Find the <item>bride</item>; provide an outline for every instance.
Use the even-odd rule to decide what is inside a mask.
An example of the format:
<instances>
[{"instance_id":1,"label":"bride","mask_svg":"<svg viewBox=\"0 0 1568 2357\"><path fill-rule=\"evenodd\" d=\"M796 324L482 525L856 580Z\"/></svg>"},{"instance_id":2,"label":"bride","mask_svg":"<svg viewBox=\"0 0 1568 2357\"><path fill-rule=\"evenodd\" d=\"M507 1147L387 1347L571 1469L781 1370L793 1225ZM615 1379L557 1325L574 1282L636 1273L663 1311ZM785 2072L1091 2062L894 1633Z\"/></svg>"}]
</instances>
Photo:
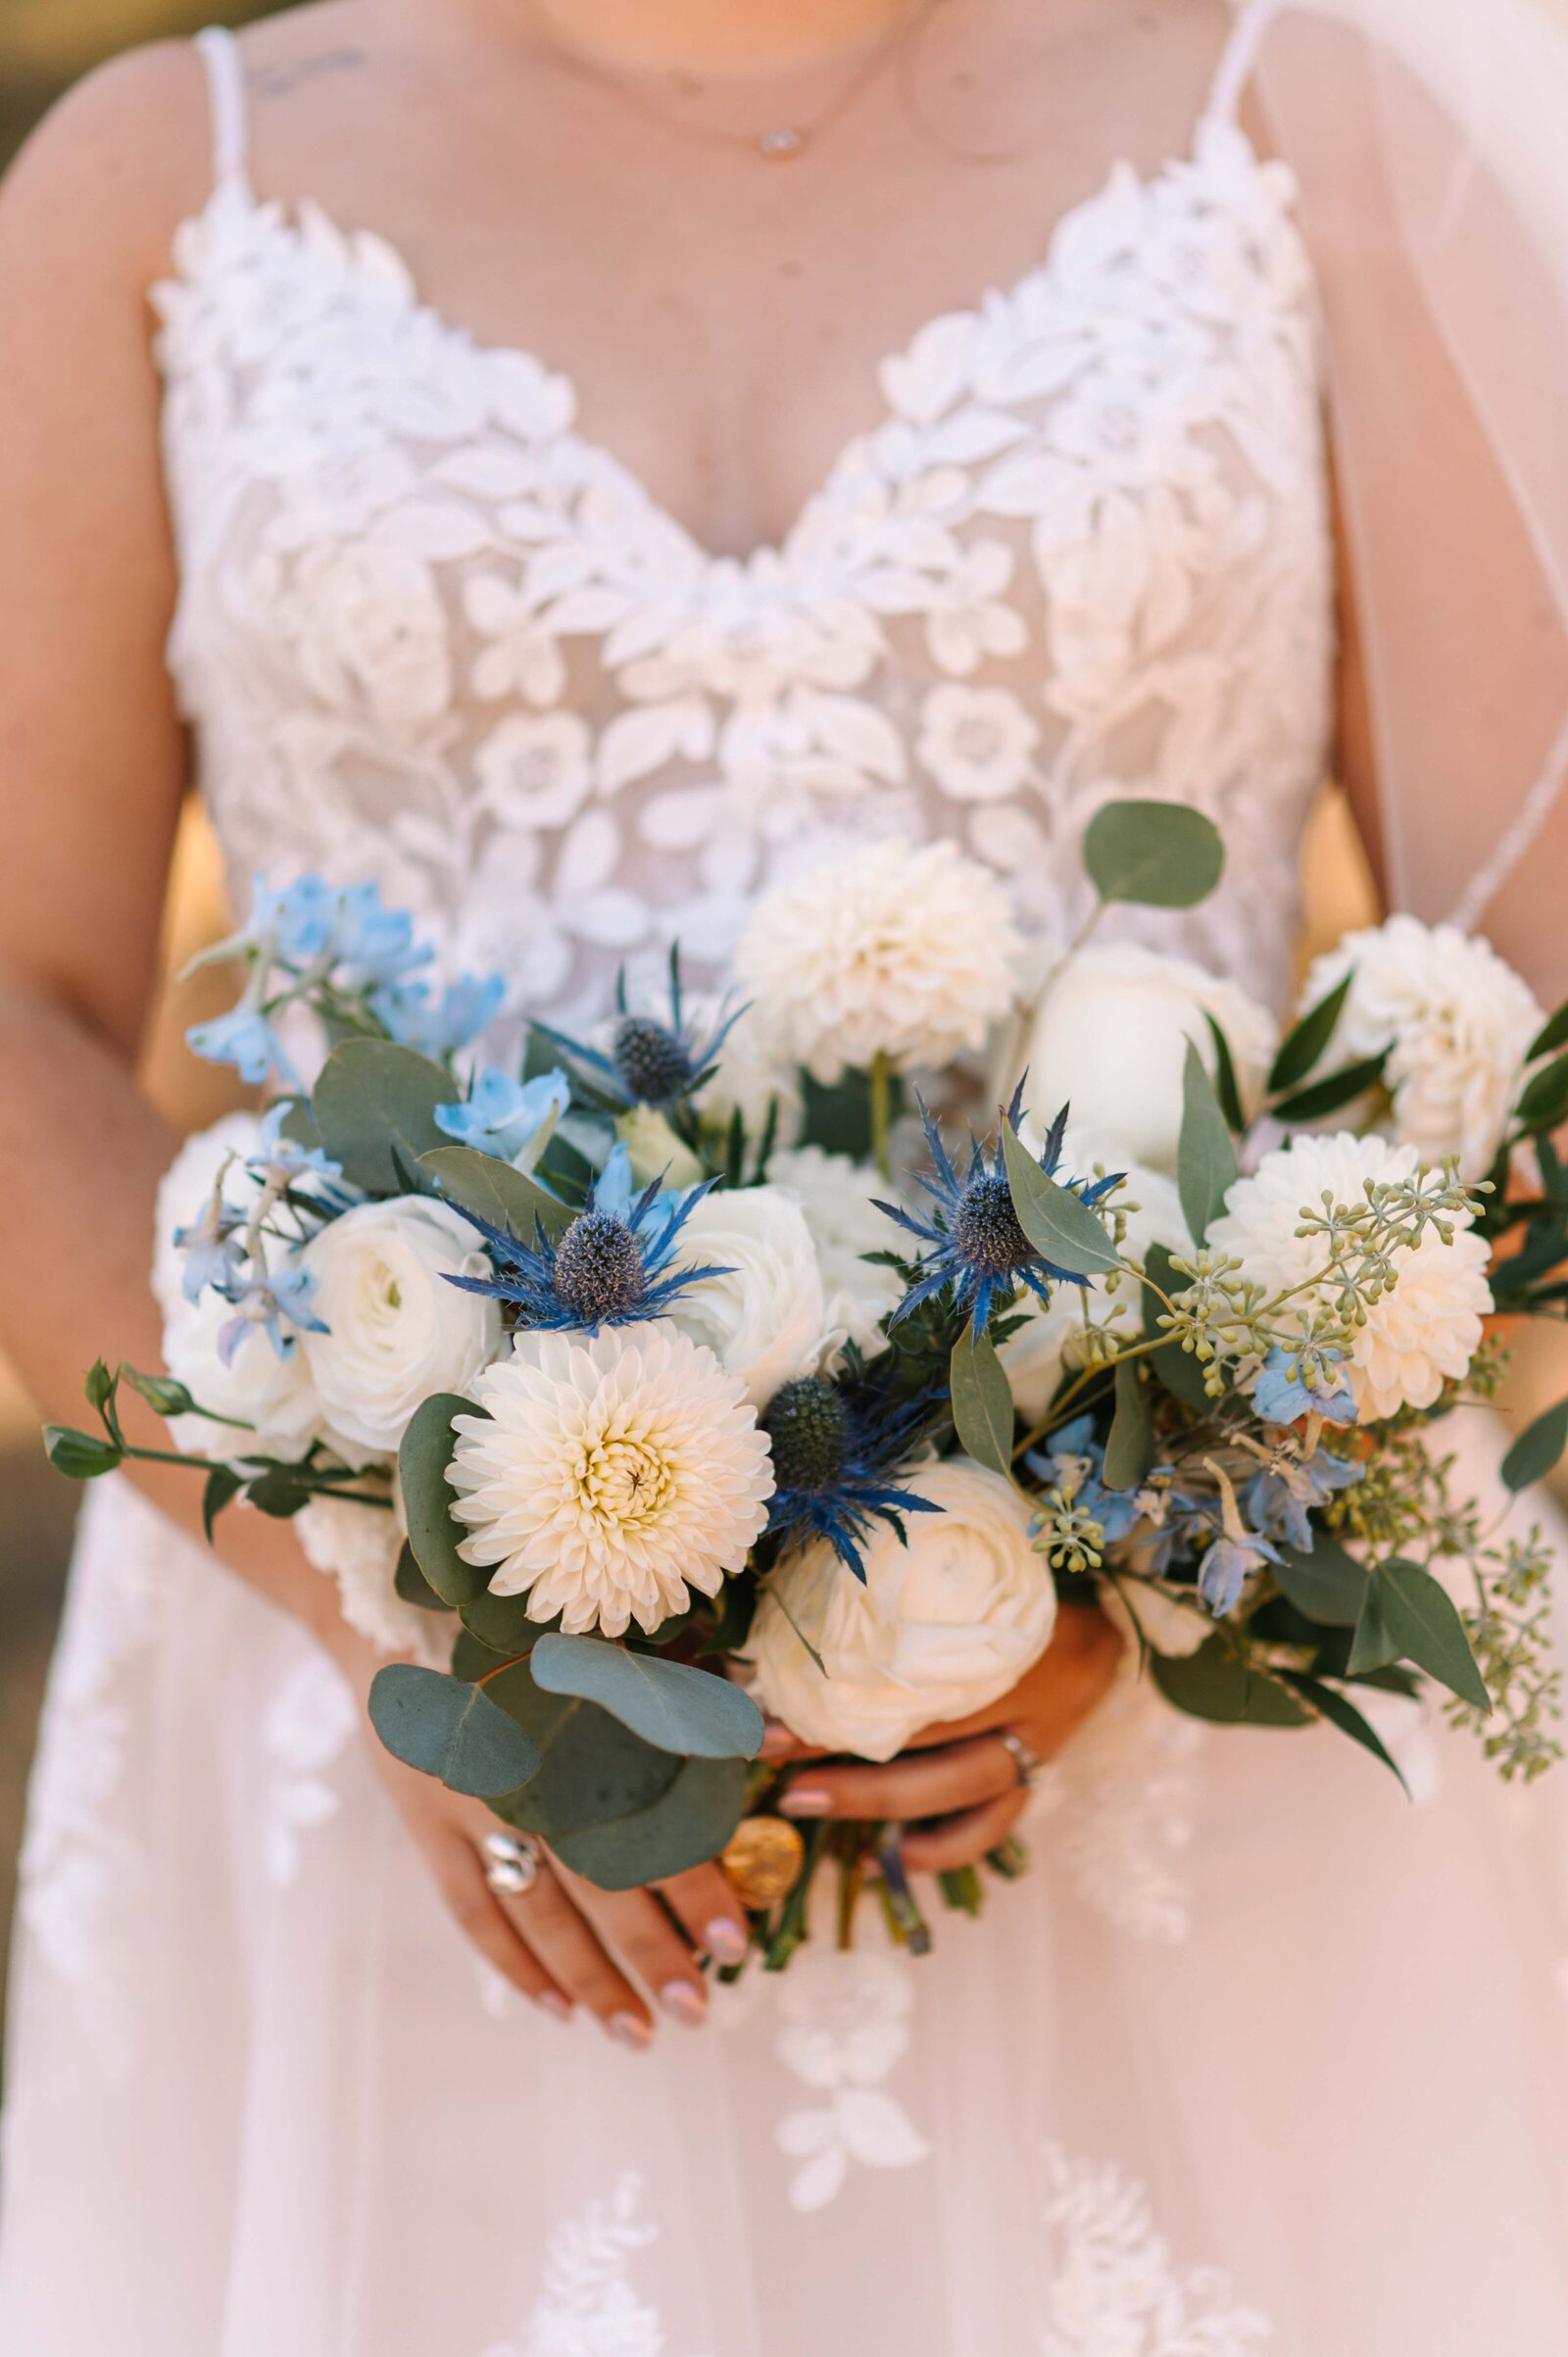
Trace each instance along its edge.
<instances>
[{"instance_id":1,"label":"bride","mask_svg":"<svg viewBox=\"0 0 1568 2357\"><path fill-rule=\"evenodd\" d=\"M325 0L254 29L132 55L81 88L38 136L0 200L0 638L7 832L0 873L0 1341L58 1414L93 1347L157 1363L147 1253L172 1138L131 1084L177 810L193 762L240 890L257 869L377 878L466 965L503 963L529 1005L576 1021L675 937L713 977L757 890L854 836L948 832L1004 874L1030 922L1072 925L1084 817L1116 787L1192 799L1225 827L1229 882L1198 916L1132 919L1278 1002L1287 988L1302 816L1336 744L1387 891L1427 915L1482 923L1544 992L1563 990L1564 416L1568 292L1524 227L1558 202L1563 39L1531 0L1337 0L1319 12L1200 0ZM371 1655L284 1526L239 1517L214 1562L183 1491L103 1485L89 1498L31 1796L7 2077L0 2344L24 2357L1472 2357L1568 2347L1568 1896L1560 1792L1509 1792L1430 1726L1395 1730L1420 1807L1333 1739L1196 1731L1150 1700L1099 1616L1081 1614L1002 1709L891 1764L802 1777L800 1811L914 1820L912 1865L978 1858L1026 1808L1035 1870L924 1959L816 1940L782 1980L714 1986L742 1920L717 1869L612 1897L549 1868L521 1894L486 1884L482 1809L399 1769L361 1731ZM1037 1792L1020 1789L1018 1743L1052 1762Z\"/></svg>"}]
</instances>

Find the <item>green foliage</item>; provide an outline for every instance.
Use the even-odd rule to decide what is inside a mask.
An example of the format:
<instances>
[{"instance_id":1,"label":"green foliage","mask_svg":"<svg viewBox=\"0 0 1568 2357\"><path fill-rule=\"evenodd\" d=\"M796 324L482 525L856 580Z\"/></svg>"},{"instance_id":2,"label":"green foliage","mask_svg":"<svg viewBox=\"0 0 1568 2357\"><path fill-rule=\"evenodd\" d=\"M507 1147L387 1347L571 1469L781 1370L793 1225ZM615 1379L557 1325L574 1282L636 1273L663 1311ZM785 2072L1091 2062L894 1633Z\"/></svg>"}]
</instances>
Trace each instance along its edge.
<instances>
[{"instance_id":1,"label":"green foliage","mask_svg":"<svg viewBox=\"0 0 1568 2357\"><path fill-rule=\"evenodd\" d=\"M407 1428L399 1453L399 1471L410 1546L421 1571L438 1597L457 1608L471 1603L488 1589L488 1572L462 1559L457 1547L466 1534L452 1516L453 1494L445 1478L455 1446L453 1419L458 1414L484 1415L476 1403L459 1395L437 1394L422 1402Z\"/></svg>"},{"instance_id":2,"label":"green foliage","mask_svg":"<svg viewBox=\"0 0 1568 2357\"><path fill-rule=\"evenodd\" d=\"M976 1462L1010 1479L1015 1413L1011 1388L994 1346L968 1326L954 1348L949 1368L954 1423L961 1446Z\"/></svg>"},{"instance_id":3,"label":"green foliage","mask_svg":"<svg viewBox=\"0 0 1568 2357\"><path fill-rule=\"evenodd\" d=\"M1213 1220L1222 1212L1227 1194L1237 1177L1238 1165L1231 1133L1206 1068L1196 1047L1188 1042L1184 1070L1184 1105L1178 1155L1178 1183L1183 1211L1195 1242L1201 1245Z\"/></svg>"},{"instance_id":4,"label":"green foliage","mask_svg":"<svg viewBox=\"0 0 1568 2357\"><path fill-rule=\"evenodd\" d=\"M1394 1557L1371 1567L1367 1592L1350 1657L1350 1672L1371 1670L1401 1659L1408 1659L1476 1710L1490 1713L1491 1701L1458 1611L1443 1585L1419 1565Z\"/></svg>"},{"instance_id":5,"label":"green foliage","mask_svg":"<svg viewBox=\"0 0 1568 2357\"><path fill-rule=\"evenodd\" d=\"M1119 1256L1101 1214L1046 1174L1007 1122L1003 1122L1002 1138L1007 1177L1015 1213L1031 1245L1055 1267L1085 1280L1119 1267Z\"/></svg>"},{"instance_id":6,"label":"green foliage","mask_svg":"<svg viewBox=\"0 0 1568 2357\"><path fill-rule=\"evenodd\" d=\"M1305 1080L1326 1053L1344 1008L1353 978L1352 968L1327 996L1306 1011L1283 1039L1268 1076L1268 1089L1271 1096L1288 1094Z\"/></svg>"},{"instance_id":7,"label":"green foliage","mask_svg":"<svg viewBox=\"0 0 1568 2357\"><path fill-rule=\"evenodd\" d=\"M803 1108L801 1142L866 1161L875 1148L871 1075L866 1071L851 1069L837 1083L827 1086L814 1080L808 1072L800 1073ZM898 1118L905 1109L905 1088L898 1075L888 1075L890 1118Z\"/></svg>"},{"instance_id":8,"label":"green foliage","mask_svg":"<svg viewBox=\"0 0 1568 2357\"><path fill-rule=\"evenodd\" d=\"M88 1481L117 1470L124 1460L124 1452L113 1443L71 1428L52 1425L44 1428L44 1444L50 1462L66 1479Z\"/></svg>"},{"instance_id":9,"label":"green foliage","mask_svg":"<svg viewBox=\"0 0 1568 2357\"><path fill-rule=\"evenodd\" d=\"M1084 863L1102 901L1172 909L1193 908L1210 896L1222 877L1226 854L1219 830L1201 813L1184 805L1130 799L1105 804L1095 815L1084 835Z\"/></svg>"},{"instance_id":10,"label":"green foliage","mask_svg":"<svg viewBox=\"0 0 1568 2357\"><path fill-rule=\"evenodd\" d=\"M1190 1716L1214 1723L1296 1729L1312 1723L1312 1712L1279 1680L1260 1669L1225 1635L1217 1632L1195 1654L1181 1659L1155 1654L1150 1655L1154 1682L1173 1706Z\"/></svg>"},{"instance_id":11,"label":"green foliage","mask_svg":"<svg viewBox=\"0 0 1568 2357\"><path fill-rule=\"evenodd\" d=\"M405 1663L392 1663L378 1671L370 1687L369 1715L378 1737L389 1751L406 1764L436 1778L457 1792L486 1798L509 1794L537 1774L540 1752L524 1728L492 1701L486 1689L441 1672Z\"/></svg>"},{"instance_id":12,"label":"green foliage","mask_svg":"<svg viewBox=\"0 0 1568 2357\"><path fill-rule=\"evenodd\" d=\"M597 1637L542 1635L532 1650L531 1667L535 1685L548 1694L579 1697L595 1703L646 1742L666 1752L710 1759L756 1757L765 1729L762 1714L751 1696L721 1674L701 1670L660 1654L633 1652Z\"/></svg>"},{"instance_id":13,"label":"green foliage","mask_svg":"<svg viewBox=\"0 0 1568 2357\"><path fill-rule=\"evenodd\" d=\"M558 1626L558 1621L543 1623L529 1615L527 1595L500 1596L486 1590L459 1608L465 1629L495 1654L512 1657L528 1653L548 1628Z\"/></svg>"},{"instance_id":14,"label":"green foliage","mask_svg":"<svg viewBox=\"0 0 1568 2357\"><path fill-rule=\"evenodd\" d=\"M1139 1365L1130 1359L1118 1360L1114 1370L1114 1414L1104 1453L1103 1476L1105 1487L1116 1492L1135 1489L1148 1477L1155 1458L1155 1436L1152 1402Z\"/></svg>"},{"instance_id":15,"label":"green foliage","mask_svg":"<svg viewBox=\"0 0 1568 2357\"><path fill-rule=\"evenodd\" d=\"M441 1066L404 1046L381 1040L350 1039L333 1049L318 1077L312 1101L314 1118L327 1156L339 1163L349 1181L381 1198L406 1193L422 1154L441 1147L444 1139L433 1118L436 1107L455 1099L454 1080Z\"/></svg>"},{"instance_id":16,"label":"green foliage","mask_svg":"<svg viewBox=\"0 0 1568 2357\"><path fill-rule=\"evenodd\" d=\"M472 1212L492 1225L508 1229L529 1245L535 1243L536 1223L542 1225L548 1238L557 1239L574 1215L572 1209L503 1159L471 1148L449 1144L421 1153L419 1168L438 1185L442 1195L464 1210Z\"/></svg>"},{"instance_id":17,"label":"green foliage","mask_svg":"<svg viewBox=\"0 0 1568 2357\"><path fill-rule=\"evenodd\" d=\"M1284 1595L1307 1620L1334 1628L1353 1629L1358 1625L1365 1605L1369 1572L1336 1540L1327 1532L1318 1532L1310 1553L1283 1544L1274 1575Z\"/></svg>"},{"instance_id":18,"label":"green foliage","mask_svg":"<svg viewBox=\"0 0 1568 2357\"><path fill-rule=\"evenodd\" d=\"M1409 1796L1409 1789L1402 1772L1364 1714L1338 1688L1308 1675L1288 1671L1282 1673L1285 1682L1330 1724L1356 1743L1392 1772Z\"/></svg>"},{"instance_id":19,"label":"green foliage","mask_svg":"<svg viewBox=\"0 0 1568 2357\"><path fill-rule=\"evenodd\" d=\"M1514 1443L1502 1459L1501 1479L1510 1492L1518 1493L1544 1479L1556 1466L1568 1446L1568 1399L1540 1415Z\"/></svg>"},{"instance_id":20,"label":"green foliage","mask_svg":"<svg viewBox=\"0 0 1568 2357\"><path fill-rule=\"evenodd\" d=\"M649 1743L593 1701L549 1694L535 1683L528 1661L498 1670L485 1688L493 1702L530 1735L541 1756L538 1770L523 1792L507 1794L502 1812L512 1823L555 1841L562 1835L646 1811L671 1788L682 1764L680 1757Z\"/></svg>"},{"instance_id":21,"label":"green foliage","mask_svg":"<svg viewBox=\"0 0 1568 2357\"><path fill-rule=\"evenodd\" d=\"M1390 1051L1385 1051L1329 1075L1277 1102L1271 1108L1275 1118L1285 1124L1311 1123L1325 1119L1383 1083Z\"/></svg>"},{"instance_id":22,"label":"green foliage","mask_svg":"<svg viewBox=\"0 0 1568 2357\"><path fill-rule=\"evenodd\" d=\"M621 1891L667 1879L715 1858L723 1849L746 1810L748 1783L746 1765L739 1759L691 1758L682 1763L669 1789L647 1808L635 1814L556 1837L552 1848L568 1868L605 1890Z\"/></svg>"},{"instance_id":23,"label":"green foliage","mask_svg":"<svg viewBox=\"0 0 1568 2357\"><path fill-rule=\"evenodd\" d=\"M430 1586L423 1574L411 1546L406 1541L400 1551L394 1575L395 1593L405 1601L421 1610L445 1613L453 1608Z\"/></svg>"}]
</instances>

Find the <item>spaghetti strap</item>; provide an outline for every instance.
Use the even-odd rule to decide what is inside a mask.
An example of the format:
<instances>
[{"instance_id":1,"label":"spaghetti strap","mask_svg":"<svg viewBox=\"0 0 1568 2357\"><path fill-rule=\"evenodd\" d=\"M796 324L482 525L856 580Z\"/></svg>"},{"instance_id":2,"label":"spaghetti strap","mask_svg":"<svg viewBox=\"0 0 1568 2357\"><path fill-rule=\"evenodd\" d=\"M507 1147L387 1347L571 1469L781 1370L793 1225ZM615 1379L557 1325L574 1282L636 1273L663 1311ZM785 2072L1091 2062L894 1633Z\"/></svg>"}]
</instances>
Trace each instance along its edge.
<instances>
[{"instance_id":1,"label":"spaghetti strap","mask_svg":"<svg viewBox=\"0 0 1568 2357\"><path fill-rule=\"evenodd\" d=\"M214 25L196 34L194 42L207 71L213 125L215 180L220 189L231 185L248 192L248 130L245 86L239 48L232 31Z\"/></svg>"},{"instance_id":2,"label":"spaghetti strap","mask_svg":"<svg viewBox=\"0 0 1568 2357\"><path fill-rule=\"evenodd\" d=\"M1263 37L1284 0L1238 0L1237 19L1224 47L1203 120L1235 122L1244 93L1254 72Z\"/></svg>"}]
</instances>

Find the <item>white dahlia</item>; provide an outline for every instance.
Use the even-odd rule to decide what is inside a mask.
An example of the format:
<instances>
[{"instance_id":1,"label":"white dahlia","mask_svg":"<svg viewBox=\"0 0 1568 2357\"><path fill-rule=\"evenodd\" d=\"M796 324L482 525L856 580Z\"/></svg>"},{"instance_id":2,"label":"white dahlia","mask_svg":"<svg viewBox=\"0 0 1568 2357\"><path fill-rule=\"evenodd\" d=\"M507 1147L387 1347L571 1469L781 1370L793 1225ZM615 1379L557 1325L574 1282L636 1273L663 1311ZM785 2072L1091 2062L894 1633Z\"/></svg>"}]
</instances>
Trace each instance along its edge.
<instances>
[{"instance_id":1,"label":"white dahlia","mask_svg":"<svg viewBox=\"0 0 1568 2357\"><path fill-rule=\"evenodd\" d=\"M1482 1340L1483 1320L1493 1307L1486 1246L1461 1215L1448 1245L1430 1227L1418 1247L1396 1250L1396 1284L1371 1307L1346 1368L1360 1422L1391 1416L1402 1406L1425 1407L1435 1403L1446 1380L1464 1376ZM1297 1235L1304 1210L1320 1211L1325 1193L1346 1206L1362 1203L1366 1184L1406 1180L1422 1165L1415 1151L1377 1137L1361 1138L1345 1133L1328 1136L1303 1135L1264 1158L1255 1173L1233 1186L1224 1214L1207 1232L1211 1250L1240 1259L1247 1275L1273 1294L1325 1272L1330 1254L1322 1237Z\"/></svg>"},{"instance_id":2,"label":"white dahlia","mask_svg":"<svg viewBox=\"0 0 1568 2357\"><path fill-rule=\"evenodd\" d=\"M764 1524L773 1483L769 1451L740 1381L727 1375L711 1351L661 1322L587 1336L537 1332L519 1335L513 1354L490 1368L470 1389L488 1416L459 1416L450 1484L459 1494L453 1513L470 1532L459 1548L465 1559L491 1572L492 1593L527 1596L530 1616L544 1623L560 1612L565 1634L622 1635L633 1619L647 1632L687 1607L689 1587L710 1597L741 1567Z\"/></svg>"},{"instance_id":3,"label":"white dahlia","mask_svg":"<svg viewBox=\"0 0 1568 2357\"><path fill-rule=\"evenodd\" d=\"M1349 972L1353 977L1334 1039L1335 1062L1355 1062L1390 1049L1387 1081L1394 1098L1392 1133L1433 1162L1456 1154L1464 1178L1479 1178L1491 1167L1517 1097L1530 1045L1545 1018L1525 981L1482 939L1469 937L1450 924L1430 928L1408 914L1396 914L1379 927L1350 934L1313 963L1302 990L1300 1012L1320 1003Z\"/></svg>"},{"instance_id":4,"label":"white dahlia","mask_svg":"<svg viewBox=\"0 0 1568 2357\"><path fill-rule=\"evenodd\" d=\"M879 1053L898 1069L942 1066L963 1048L977 1049L1011 1003L1021 945L1004 892L986 870L944 840L920 847L890 838L870 843L847 859L778 887L760 903L736 955L736 978L779 1056L831 1086L850 1068L868 1069Z\"/></svg>"}]
</instances>

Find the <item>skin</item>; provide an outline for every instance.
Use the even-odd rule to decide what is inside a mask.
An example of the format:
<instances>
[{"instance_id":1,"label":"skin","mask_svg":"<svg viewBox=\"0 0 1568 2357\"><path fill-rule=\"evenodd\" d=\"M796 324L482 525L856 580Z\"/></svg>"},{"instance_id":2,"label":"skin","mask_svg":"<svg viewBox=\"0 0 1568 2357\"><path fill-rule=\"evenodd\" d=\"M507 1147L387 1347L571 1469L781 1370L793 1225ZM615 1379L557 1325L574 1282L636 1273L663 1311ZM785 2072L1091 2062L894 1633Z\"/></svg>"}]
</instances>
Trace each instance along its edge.
<instances>
[{"instance_id":1,"label":"skin","mask_svg":"<svg viewBox=\"0 0 1568 2357\"><path fill-rule=\"evenodd\" d=\"M1185 148L1229 20L1219 0L943 0L920 31L921 130L886 75L808 156L784 170L700 134L815 119L891 23L887 0L339 0L267 22L246 38L255 179L265 195L316 197L342 223L375 225L404 251L426 297L488 342L530 346L576 376L584 421L714 552L778 541L836 452L877 416L876 364L927 319L1030 267L1047 223L1100 183L1118 151L1147 168ZM159 462L159 398L146 289L170 270L172 235L211 191L205 85L189 48L172 43L126 57L77 89L37 136L0 193L0 745L7 828L0 882L0 1340L50 1415L75 1417L84 1337L107 1337L134 1364L157 1365L160 1328L145 1278L156 1186L177 1144L133 1077L157 964L168 865L190 761L162 656L177 584ZM491 1894L476 1851L489 1812L398 1766L366 1735L380 1778L466 1936L513 1984L559 2014L580 2004L629 2046L652 2038L656 2005L693 2025L707 2006L701 1959L733 1952L743 1918L723 1876L710 1866L653 1892L604 1895L550 1865L521 1900ZM996 1710L930 1734L887 1768L800 1766L796 1812L921 1820L906 1854L920 1869L967 1864L999 1841L1024 1805L1003 1726L1046 1758L1089 1716L1115 1675L1119 1642L1099 1614L1067 1611L1047 1656ZM225 1567L314 1633L363 1694L376 1665L282 1525L229 1516L219 1551ZM195 1485L150 1472L147 1491L194 1536ZM1347 744L1364 745L1351 646Z\"/></svg>"}]
</instances>

